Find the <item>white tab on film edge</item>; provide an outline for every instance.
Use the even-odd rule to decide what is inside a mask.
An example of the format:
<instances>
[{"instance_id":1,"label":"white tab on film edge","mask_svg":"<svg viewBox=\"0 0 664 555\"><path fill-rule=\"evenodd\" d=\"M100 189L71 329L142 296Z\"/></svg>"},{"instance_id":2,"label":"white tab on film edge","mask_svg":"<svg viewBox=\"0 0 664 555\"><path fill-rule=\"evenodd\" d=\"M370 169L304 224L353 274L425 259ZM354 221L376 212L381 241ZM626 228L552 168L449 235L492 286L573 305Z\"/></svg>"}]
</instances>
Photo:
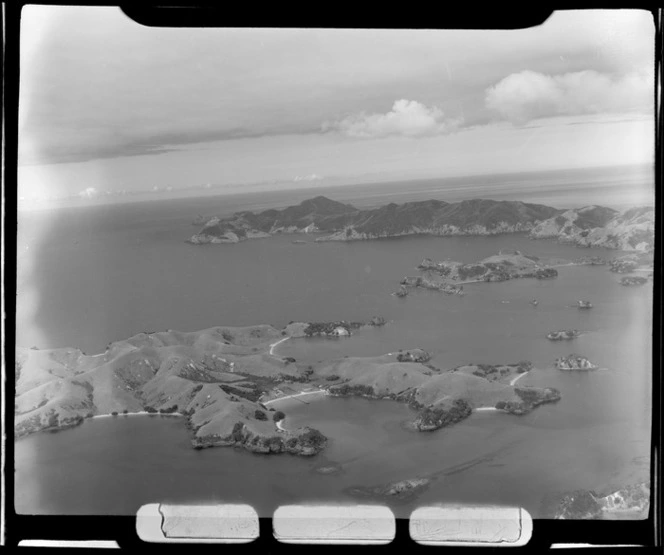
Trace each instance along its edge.
<instances>
[{"instance_id":1,"label":"white tab on film edge","mask_svg":"<svg viewBox=\"0 0 664 555\"><path fill-rule=\"evenodd\" d=\"M247 543L259 538L259 520L256 511L249 505L238 504L206 505L182 505L148 504L141 507L137 514L136 529L140 539L147 542L170 543L188 542L211 543Z\"/></svg>"},{"instance_id":2,"label":"white tab on film edge","mask_svg":"<svg viewBox=\"0 0 664 555\"><path fill-rule=\"evenodd\" d=\"M36 547L59 548L78 548L93 549L114 548L119 549L118 542L111 540L32 540L22 540L18 542L18 547Z\"/></svg>"},{"instance_id":3,"label":"white tab on film edge","mask_svg":"<svg viewBox=\"0 0 664 555\"><path fill-rule=\"evenodd\" d=\"M278 507L273 517L273 536L279 541L285 543L370 544L388 544L396 537L396 524L394 515L390 509L382 506L362 505L341 505L319 506L294 505Z\"/></svg>"},{"instance_id":4,"label":"white tab on film edge","mask_svg":"<svg viewBox=\"0 0 664 555\"><path fill-rule=\"evenodd\" d=\"M520 508L481 506L429 506L416 509L411 515L409 525L411 539L422 545L470 545L498 547L502 546L511 547L524 545L531 539L533 526L531 515L525 510Z\"/></svg>"}]
</instances>

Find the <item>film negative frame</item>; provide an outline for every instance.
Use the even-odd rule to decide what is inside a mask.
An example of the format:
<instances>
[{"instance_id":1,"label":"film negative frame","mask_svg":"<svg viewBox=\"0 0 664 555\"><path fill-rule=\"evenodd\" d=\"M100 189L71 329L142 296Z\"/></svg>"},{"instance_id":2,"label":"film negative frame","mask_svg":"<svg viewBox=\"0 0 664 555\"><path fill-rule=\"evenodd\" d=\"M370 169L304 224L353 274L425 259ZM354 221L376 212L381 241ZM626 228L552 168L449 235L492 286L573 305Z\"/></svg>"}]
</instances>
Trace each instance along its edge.
<instances>
[{"instance_id":1,"label":"film negative frame","mask_svg":"<svg viewBox=\"0 0 664 555\"><path fill-rule=\"evenodd\" d=\"M13 411L11 401L14 396L13 370L14 366L16 279L14 263L16 259L16 231L17 133L20 15L23 4L13 3L4 6L6 41L5 59L4 190L4 290L3 299L6 316L3 323L5 373L4 382L3 509L1 542L10 547L27 540L52 540L64 542L115 541L120 548L158 549L174 552L184 544L145 544L136 533L136 516L32 516L16 514L13 507L14 487ZM661 376L661 289L660 280L662 235L661 231L662 135L661 115L662 13L657 8L644 7L652 13L656 24L655 159L655 200L656 226L653 340L653 367L650 513L645 521L592 521L532 520L532 536L524 548L538 550L558 546L578 547L583 545L610 546L624 545L650 547L661 546ZM440 26L432 16L402 17L397 21L387 21L356 13L350 18L339 10L336 16L318 16L303 12L295 14L279 9L230 13L208 2L197 6L165 9L129 5L122 8L126 15L144 25L205 27L232 26L387 28L457 28L498 29L523 28L543 22L553 10L533 8L510 11L503 9L481 10L473 6L445 13L445 26ZM272 518L260 518L258 522L259 537L247 544L223 544L223 550L242 551L260 549L270 553L299 552L310 549L311 545L279 542L274 536ZM382 552L405 549L416 552L430 549L410 539L408 519L395 519L395 540L383 545L350 545L326 544L316 545L316 549L327 552L341 548L364 552ZM219 544L195 544L198 549L216 549ZM86 2L82 5L118 5L104 2Z\"/></svg>"}]
</instances>

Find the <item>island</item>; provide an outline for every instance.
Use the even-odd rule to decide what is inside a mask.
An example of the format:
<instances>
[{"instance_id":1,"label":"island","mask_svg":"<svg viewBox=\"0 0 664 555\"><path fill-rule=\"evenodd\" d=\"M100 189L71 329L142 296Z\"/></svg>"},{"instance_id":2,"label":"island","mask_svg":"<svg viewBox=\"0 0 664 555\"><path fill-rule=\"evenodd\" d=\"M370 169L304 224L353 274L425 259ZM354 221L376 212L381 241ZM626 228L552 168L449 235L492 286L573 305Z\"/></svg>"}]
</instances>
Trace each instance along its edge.
<instances>
[{"instance_id":1,"label":"island","mask_svg":"<svg viewBox=\"0 0 664 555\"><path fill-rule=\"evenodd\" d=\"M576 370L593 370L598 368L598 366L594 364L587 358L576 354L572 354L565 357L561 357L556 360L555 364L558 369L567 371Z\"/></svg>"},{"instance_id":2,"label":"island","mask_svg":"<svg viewBox=\"0 0 664 555\"><path fill-rule=\"evenodd\" d=\"M650 506L650 486L648 482L638 482L613 491L608 487L608 491L598 493L593 491L579 490L562 495L558 502L554 518L566 520L594 519L599 520L643 519L647 518Z\"/></svg>"},{"instance_id":3,"label":"island","mask_svg":"<svg viewBox=\"0 0 664 555\"><path fill-rule=\"evenodd\" d=\"M581 257L574 260L574 264L579 265L607 265L608 263L607 259L601 257L595 256L590 257Z\"/></svg>"},{"instance_id":4,"label":"island","mask_svg":"<svg viewBox=\"0 0 664 555\"><path fill-rule=\"evenodd\" d=\"M347 357L308 364L277 354L278 345L287 340L303 340L320 334L335 337L339 328L355 330L386 324L384 319L376 316L367 323L355 325L342 322L318 323L292 322L281 330L268 325L240 327L215 327L195 332L168 331L141 334L109 344L105 352L90 357L75 349L17 349L16 367L15 434L17 438L39 431L55 431L82 424L87 418L124 418L139 414L182 418L191 435L193 448L232 446L263 454L287 453L309 457L323 451L329 439L313 427L288 427L287 407L277 406L287 398L312 399L321 396L356 396L407 403L414 413L410 426L414 431L430 432L461 421L477 410L497 410L516 415L526 414L540 404L559 400L560 394L552 388L520 387L515 383L533 368L528 361L503 365L470 364L442 371L429 363L431 355L420 349L403 349L377 357Z\"/></svg>"},{"instance_id":5,"label":"island","mask_svg":"<svg viewBox=\"0 0 664 555\"><path fill-rule=\"evenodd\" d=\"M518 251L500 251L499 254L491 256L478 262L467 264L450 260L435 262L426 257L417 267L424 275L403 278L400 283L401 289L395 295L400 296L405 296L408 288L423 288L436 290L449 294L464 295L463 284L483 282L498 282L521 278L549 279L557 277L558 273L556 269L538 257L525 255Z\"/></svg>"},{"instance_id":6,"label":"island","mask_svg":"<svg viewBox=\"0 0 664 555\"><path fill-rule=\"evenodd\" d=\"M400 284L399 288L398 289L393 295L398 297L401 298L405 297L409 294L409 290L408 289L404 284Z\"/></svg>"},{"instance_id":7,"label":"island","mask_svg":"<svg viewBox=\"0 0 664 555\"><path fill-rule=\"evenodd\" d=\"M575 338L579 336L580 332L577 330L560 330L558 331L551 332L547 335L547 339L554 341L566 340L570 340Z\"/></svg>"},{"instance_id":8,"label":"island","mask_svg":"<svg viewBox=\"0 0 664 555\"><path fill-rule=\"evenodd\" d=\"M451 203L435 199L398 204L393 203L373 208L362 209L321 196L302 201L300 204L280 209L269 209L261 212L241 211L227 216L197 217L194 223L203 227L187 241L196 245L223 243L233 243L287 233L315 234L317 242L366 240L413 235L451 236L458 235L493 235L509 233L528 233L532 239L551 238L585 247L600 247L630 251L652 253L654 248L654 209L650 207L639 207L620 212L607 207L595 206L564 210L543 205L513 201L499 201L488 199L474 199Z\"/></svg>"},{"instance_id":9,"label":"island","mask_svg":"<svg viewBox=\"0 0 664 555\"><path fill-rule=\"evenodd\" d=\"M645 277L639 276L626 276L621 279L620 284L624 286L637 286L644 285L649 280Z\"/></svg>"},{"instance_id":10,"label":"island","mask_svg":"<svg viewBox=\"0 0 664 555\"><path fill-rule=\"evenodd\" d=\"M369 486L358 486L347 488L346 492L352 496L360 498L369 498L381 501L388 499L403 501L411 500L425 491L434 479L430 477L418 477L391 483L385 485Z\"/></svg>"},{"instance_id":11,"label":"island","mask_svg":"<svg viewBox=\"0 0 664 555\"><path fill-rule=\"evenodd\" d=\"M450 203L438 200L408 202L400 205L393 203L372 209L359 209L351 205L332 200L323 196L319 196L280 210L271 209L256 213L248 211L238 212L227 217L213 217L206 222L200 231L187 241L193 244L232 243L284 233L306 233L319 234L315 241L349 241L424 234L444 236L449 235L489 235L530 231L537 223L562 212L552 207L515 201L498 201L481 199Z\"/></svg>"}]
</instances>

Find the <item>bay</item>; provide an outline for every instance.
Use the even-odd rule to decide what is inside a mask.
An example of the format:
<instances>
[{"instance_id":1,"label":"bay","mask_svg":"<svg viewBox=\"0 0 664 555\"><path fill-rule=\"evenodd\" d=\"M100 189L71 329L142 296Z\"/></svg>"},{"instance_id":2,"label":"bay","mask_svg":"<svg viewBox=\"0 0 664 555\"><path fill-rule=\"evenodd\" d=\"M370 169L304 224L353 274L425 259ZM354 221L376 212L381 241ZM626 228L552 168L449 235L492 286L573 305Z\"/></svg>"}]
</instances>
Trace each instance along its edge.
<instances>
[{"instance_id":1,"label":"bay","mask_svg":"<svg viewBox=\"0 0 664 555\"><path fill-rule=\"evenodd\" d=\"M614 487L647 479L650 447L652 287L627 288L605 267L560 267L557 279L468 284L464 298L420 290L401 300L391 295L402 277L417 274L416 265L425 257L473 262L507 248L542 257L612 256L620 253L531 240L522 234L487 237L414 237L350 243L314 243L312 236L280 236L233 245L190 246L183 241L196 230L191 220L210 205L210 199L67 210L27 217L19 222L17 343L42 348L77 347L89 354L103 351L107 343L144 331L172 329L191 331L219 325L239 326L266 323L281 327L291 321L367 320L379 314L389 321L383 328L365 329L348 339L288 340L277 348L278 354L304 361L349 356L372 356L420 346L433 354L432 364L443 369L471 362L494 364L531 360L536 366L519 384L558 387L562 401L540 407L523 417L488 412L477 413L457 425L428 434L409 432L402 425L412 415L407 407L393 402L328 398L286 406L286 427L313 425L331 438L329 447L318 457L264 456L223 448L194 451L182 421L173 417L139 417L91 420L72 430L31 436L16 442L16 509L26 514L134 514L141 504L153 502L249 502L267 517L282 503L321 501L355 502L347 488L431 475L435 482L418 500L409 504L391 503L397 516L407 516L416 505L450 500L519 504L538 517L550 515L550 499L567 490ZM590 373L565 373L551 368L556 357L578 352L603 367ZM550 330L577 328L583 335L571 342L549 342L545 336ZM260 202L250 195L225 201L224 209L232 211ZM320 475L314 469L333 462L342 466L340 474ZM571 306L579 299L590 299L595 308L586 312ZM282 202L298 200L292 192Z\"/></svg>"}]
</instances>

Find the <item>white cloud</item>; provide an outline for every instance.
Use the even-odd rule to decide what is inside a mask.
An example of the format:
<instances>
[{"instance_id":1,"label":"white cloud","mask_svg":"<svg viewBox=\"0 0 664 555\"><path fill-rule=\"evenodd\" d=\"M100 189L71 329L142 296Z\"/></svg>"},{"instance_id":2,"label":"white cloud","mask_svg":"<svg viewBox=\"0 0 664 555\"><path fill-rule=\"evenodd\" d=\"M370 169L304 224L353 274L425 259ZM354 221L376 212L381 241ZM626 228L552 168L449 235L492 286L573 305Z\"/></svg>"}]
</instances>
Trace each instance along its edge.
<instances>
[{"instance_id":1,"label":"white cloud","mask_svg":"<svg viewBox=\"0 0 664 555\"><path fill-rule=\"evenodd\" d=\"M324 178L314 173L306 176L296 176L294 179L295 182L302 181L312 181L321 180Z\"/></svg>"},{"instance_id":2,"label":"white cloud","mask_svg":"<svg viewBox=\"0 0 664 555\"><path fill-rule=\"evenodd\" d=\"M653 109L653 83L654 75L652 70L644 69L616 77L590 70L551 76L527 70L510 75L485 91L485 106L514 123L523 123L537 118L563 115L627 113L650 113Z\"/></svg>"},{"instance_id":3,"label":"white cloud","mask_svg":"<svg viewBox=\"0 0 664 555\"><path fill-rule=\"evenodd\" d=\"M430 108L419 102L402 99L394 102L392 110L384 114L367 114L363 112L357 115L351 115L339 121L331 123L327 122L323 124L323 131L336 130L348 136L356 138L378 138L393 135L412 137L447 133L454 130L460 124L460 120L445 119L442 110L435 106Z\"/></svg>"},{"instance_id":4,"label":"white cloud","mask_svg":"<svg viewBox=\"0 0 664 555\"><path fill-rule=\"evenodd\" d=\"M89 187L79 192L78 195L83 198L92 198L98 195L98 192L96 188L92 187Z\"/></svg>"}]
</instances>

